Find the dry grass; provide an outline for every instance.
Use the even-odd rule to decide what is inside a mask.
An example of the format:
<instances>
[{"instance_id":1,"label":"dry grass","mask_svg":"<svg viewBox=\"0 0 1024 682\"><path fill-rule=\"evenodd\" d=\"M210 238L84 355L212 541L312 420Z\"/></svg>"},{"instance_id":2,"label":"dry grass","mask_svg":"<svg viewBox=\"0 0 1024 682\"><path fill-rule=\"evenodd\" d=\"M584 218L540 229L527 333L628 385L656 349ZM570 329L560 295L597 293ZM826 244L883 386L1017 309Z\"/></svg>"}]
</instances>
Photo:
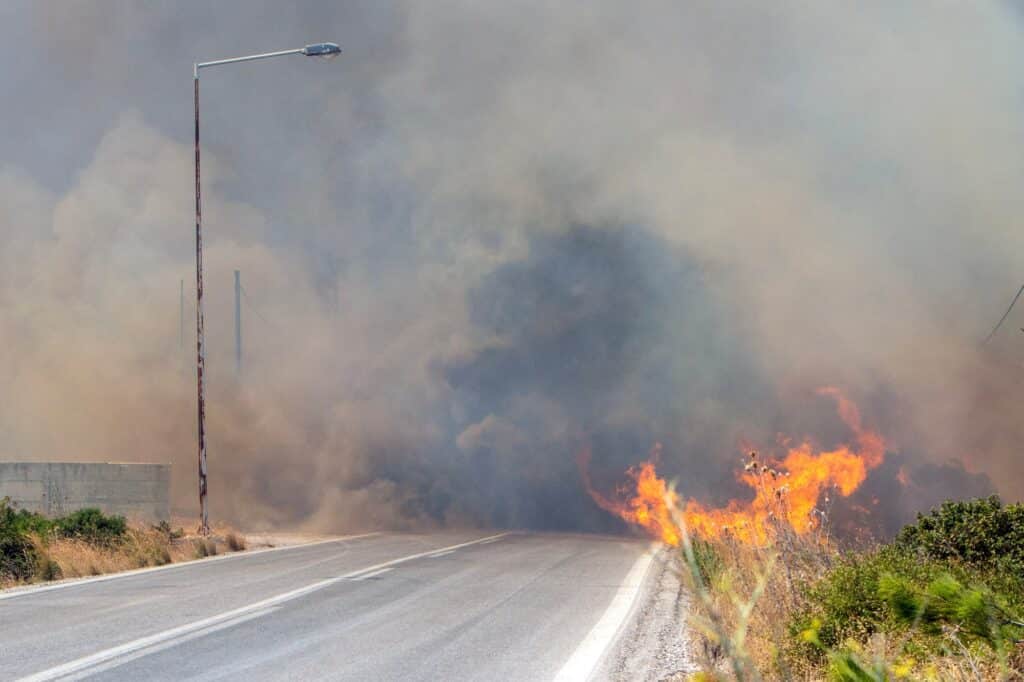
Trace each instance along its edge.
<instances>
[{"instance_id":1,"label":"dry grass","mask_svg":"<svg viewBox=\"0 0 1024 682\"><path fill-rule=\"evenodd\" d=\"M77 539L56 537L30 537L38 556L36 574L30 582L43 582L56 579L86 577L187 561L246 549L245 537L230 528L219 527L208 538L171 531L169 526L158 527L139 525L130 525L123 540L108 545L96 544ZM24 583L0 580L0 589Z\"/></svg>"},{"instance_id":2,"label":"dry grass","mask_svg":"<svg viewBox=\"0 0 1024 682\"><path fill-rule=\"evenodd\" d=\"M35 537L35 544L41 556L46 556L57 565L62 576L68 578L103 574L151 566L157 566L192 558L192 553L184 546L170 539L166 533L151 529L130 528L123 542L107 547L73 539L51 539L47 541Z\"/></svg>"},{"instance_id":3,"label":"dry grass","mask_svg":"<svg viewBox=\"0 0 1024 682\"><path fill-rule=\"evenodd\" d=\"M835 550L831 545L806 536L798 536L790 532L783 532L777 543L764 547L750 546L729 537L706 544L723 562L704 587L708 598L699 602L701 614L706 621L713 612L719 630L729 633L743 632L742 651L750 666L760 671L775 671L784 679L801 678L801 671L788 670L781 654L786 643L792 636L786 629L793 616L803 605L802 586L823 574L835 558ZM703 626L705 636L699 644L698 656L709 670L721 667L727 649L714 632Z\"/></svg>"},{"instance_id":4,"label":"dry grass","mask_svg":"<svg viewBox=\"0 0 1024 682\"><path fill-rule=\"evenodd\" d=\"M245 538L233 532L229 532L225 537L225 541L229 550L234 552L246 550L247 546Z\"/></svg>"}]
</instances>

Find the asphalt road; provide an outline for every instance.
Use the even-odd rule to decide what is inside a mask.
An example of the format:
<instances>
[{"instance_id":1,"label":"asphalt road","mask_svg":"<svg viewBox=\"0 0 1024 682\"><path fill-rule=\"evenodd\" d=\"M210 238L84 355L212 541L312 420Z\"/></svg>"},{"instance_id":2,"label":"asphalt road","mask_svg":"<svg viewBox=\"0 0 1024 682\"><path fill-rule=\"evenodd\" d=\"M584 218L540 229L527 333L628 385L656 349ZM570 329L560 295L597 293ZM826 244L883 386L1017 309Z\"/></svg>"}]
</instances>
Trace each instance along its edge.
<instances>
[{"instance_id":1,"label":"asphalt road","mask_svg":"<svg viewBox=\"0 0 1024 682\"><path fill-rule=\"evenodd\" d=\"M577 680L598 677L616 638L636 612L637 594L652 570L648 543L600 536L463 533L423 535L382 534L276 550L241 554L126 575L0 594L0 679L201 680Z\"/></svg>"}]
</instances>

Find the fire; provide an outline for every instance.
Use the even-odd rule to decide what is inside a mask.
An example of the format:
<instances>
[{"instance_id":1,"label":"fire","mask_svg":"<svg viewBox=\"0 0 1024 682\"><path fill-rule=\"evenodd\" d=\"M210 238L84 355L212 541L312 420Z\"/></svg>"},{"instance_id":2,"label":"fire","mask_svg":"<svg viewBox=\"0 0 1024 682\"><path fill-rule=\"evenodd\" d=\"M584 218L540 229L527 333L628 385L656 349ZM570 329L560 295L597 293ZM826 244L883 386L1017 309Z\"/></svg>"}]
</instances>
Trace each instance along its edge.
<instances>
[{"instance_id":1,"label":"fire","mask_svg":"<svg viewBox=\"0 0 1024 682\"><path fill-rule=\"evenodd\" d=\"M745 543L764 544L781 528L787 527L797 534L803 535L820 527L821 515L818 505L831 489L845 497L850 495L865 481L868 471L882 463L886 447L884 439L878 434L863 427L858 407L834 388L823 388L818 393L835 399L839 416L854 434L853 443L828 451L819 451L808 438L794 447L788 447L786 455L777 462L761 462L753 451L737 479L755 492L752 500L731 500L724 508L709 508L695 500L689 500L680 512L690 532L704 538L716 538L727 534ZM644 529L655 538L674 546L679 544L682 532L673 519L672 510L680 507L678 498L657 475L655 467L661 451L658 444L649 460L626 472L633 482L632 489L619 489L615 498L607 498L593 488L587 470L589 450L581 454L580 463L586 489L599 506Z\"/></svg>"},{"instance_id":2,"label":"fire","mask_svg":"<svg viewBox=\"0 0 1024 682\"><path fill-rule=\"evenodd\" d=\"M589 449L584 449L579 456L579 463L586 487L591 496L600 507L619 516L627 521L643 528L654 537L672 546L678 546L681 538L680 530L672 519L671 508L678 506L678 499L673 491L668 490L664 480L657 476L655 470L655 462L660 455L660 444L656 444L650 460L627 470L627 474L633 481L636 494L623 501L606 498L594 489L589 477L589 467L590 453ZM620 495L626 491L619 490Z\"/></svg>"}]
</instances>

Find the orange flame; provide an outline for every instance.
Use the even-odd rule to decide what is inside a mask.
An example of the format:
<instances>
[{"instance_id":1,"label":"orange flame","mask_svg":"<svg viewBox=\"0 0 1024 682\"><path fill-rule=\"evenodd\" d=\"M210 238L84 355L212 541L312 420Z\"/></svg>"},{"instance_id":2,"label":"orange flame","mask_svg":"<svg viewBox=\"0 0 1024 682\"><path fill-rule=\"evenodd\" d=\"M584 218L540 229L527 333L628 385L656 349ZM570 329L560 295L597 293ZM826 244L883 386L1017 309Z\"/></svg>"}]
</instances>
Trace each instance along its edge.
<instances>
[{"instance_id":1,"label":"orange flame","mask_svg":"<svg viewBox=\"0 0 1024 682\"><path fill-rule=\"evenodd\" d=\"M672 520L670 504L677 507L678 499L674 492L668 490L664 480L656 476L655 462L660 455L660 444L655 444L651 459L636 467L631 467L626 473L635 483L635 495L624 501L607 498L593 488L589 475L589 463L591 455L589 448L584 448L578 459L586 490L600 507L619 516L626 521L644 528L650 535L672 546L678 546L681 538L680 530Z\"/></svg>"},{"instance_id":2,"label":"orange flame","mask_svg":"<svg viewBox=\"0 0 1024 682\"><path fill-rule=\"evenodd\" d=\"M817 393L834 398L839 416L854 434L854 443L823 452L817 450L809 439L790 449L779 463L758 462L756 453L752 453L738 479L754 491L754 498L748 501L732 500L723 508L709 508L694 500L688 500L681 514L690 532L704 538L715 538L728 534L745 543L764 544L782 527L787 526L801 536L819 527L821 516L817 507L824 493L833 487L843 497L851 495L867 477L867 472L882 462L886 447L884 439L878 434L863 427L858 407L834 388L822 388ZM580 465L587 491L599 506L644 529L655 538L674 546L679 544L681 532L671 517L672 506L678 508L678 499L655 473L655 465L660 453L660 445L656 445L651 459L627 471L635 490L620 489L615 499L606 498L593 488L587 470L590 454L586 449L580 456Z\"/></svg>"}]
</instances>

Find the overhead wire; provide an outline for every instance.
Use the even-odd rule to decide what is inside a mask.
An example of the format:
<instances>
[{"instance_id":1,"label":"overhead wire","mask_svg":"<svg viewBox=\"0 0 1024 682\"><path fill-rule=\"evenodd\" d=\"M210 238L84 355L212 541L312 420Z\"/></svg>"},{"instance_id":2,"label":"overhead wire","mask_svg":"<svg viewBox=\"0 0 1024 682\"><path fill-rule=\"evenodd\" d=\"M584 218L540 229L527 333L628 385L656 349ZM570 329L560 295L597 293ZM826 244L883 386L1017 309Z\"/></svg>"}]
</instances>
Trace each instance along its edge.
<instances>
[{"instance_id":1,"label":"overhead wire","mask_svg":"<svg viewBox=\"0 0 1024 682\"><path fill-rule=\"evenodd\" d=\"M281 325L272 321L262 314L252 301L245 287L240 284L239 288L241 292L248 309L264 322L276 328L280 328Z\"/></svg>"},{"instance_id":2,"label":"overhead wire","mask_svg":"<svg viewBox=\"0 0 1024 682\"><path fill-rule=\"evenodd\" d=\"M1024 291L1024 286L1023 284L1014 297L1006 311L982 343L982 345L986 345L994 336L1012 311L1018 300Z\"/></svg>"}]
</instances>

